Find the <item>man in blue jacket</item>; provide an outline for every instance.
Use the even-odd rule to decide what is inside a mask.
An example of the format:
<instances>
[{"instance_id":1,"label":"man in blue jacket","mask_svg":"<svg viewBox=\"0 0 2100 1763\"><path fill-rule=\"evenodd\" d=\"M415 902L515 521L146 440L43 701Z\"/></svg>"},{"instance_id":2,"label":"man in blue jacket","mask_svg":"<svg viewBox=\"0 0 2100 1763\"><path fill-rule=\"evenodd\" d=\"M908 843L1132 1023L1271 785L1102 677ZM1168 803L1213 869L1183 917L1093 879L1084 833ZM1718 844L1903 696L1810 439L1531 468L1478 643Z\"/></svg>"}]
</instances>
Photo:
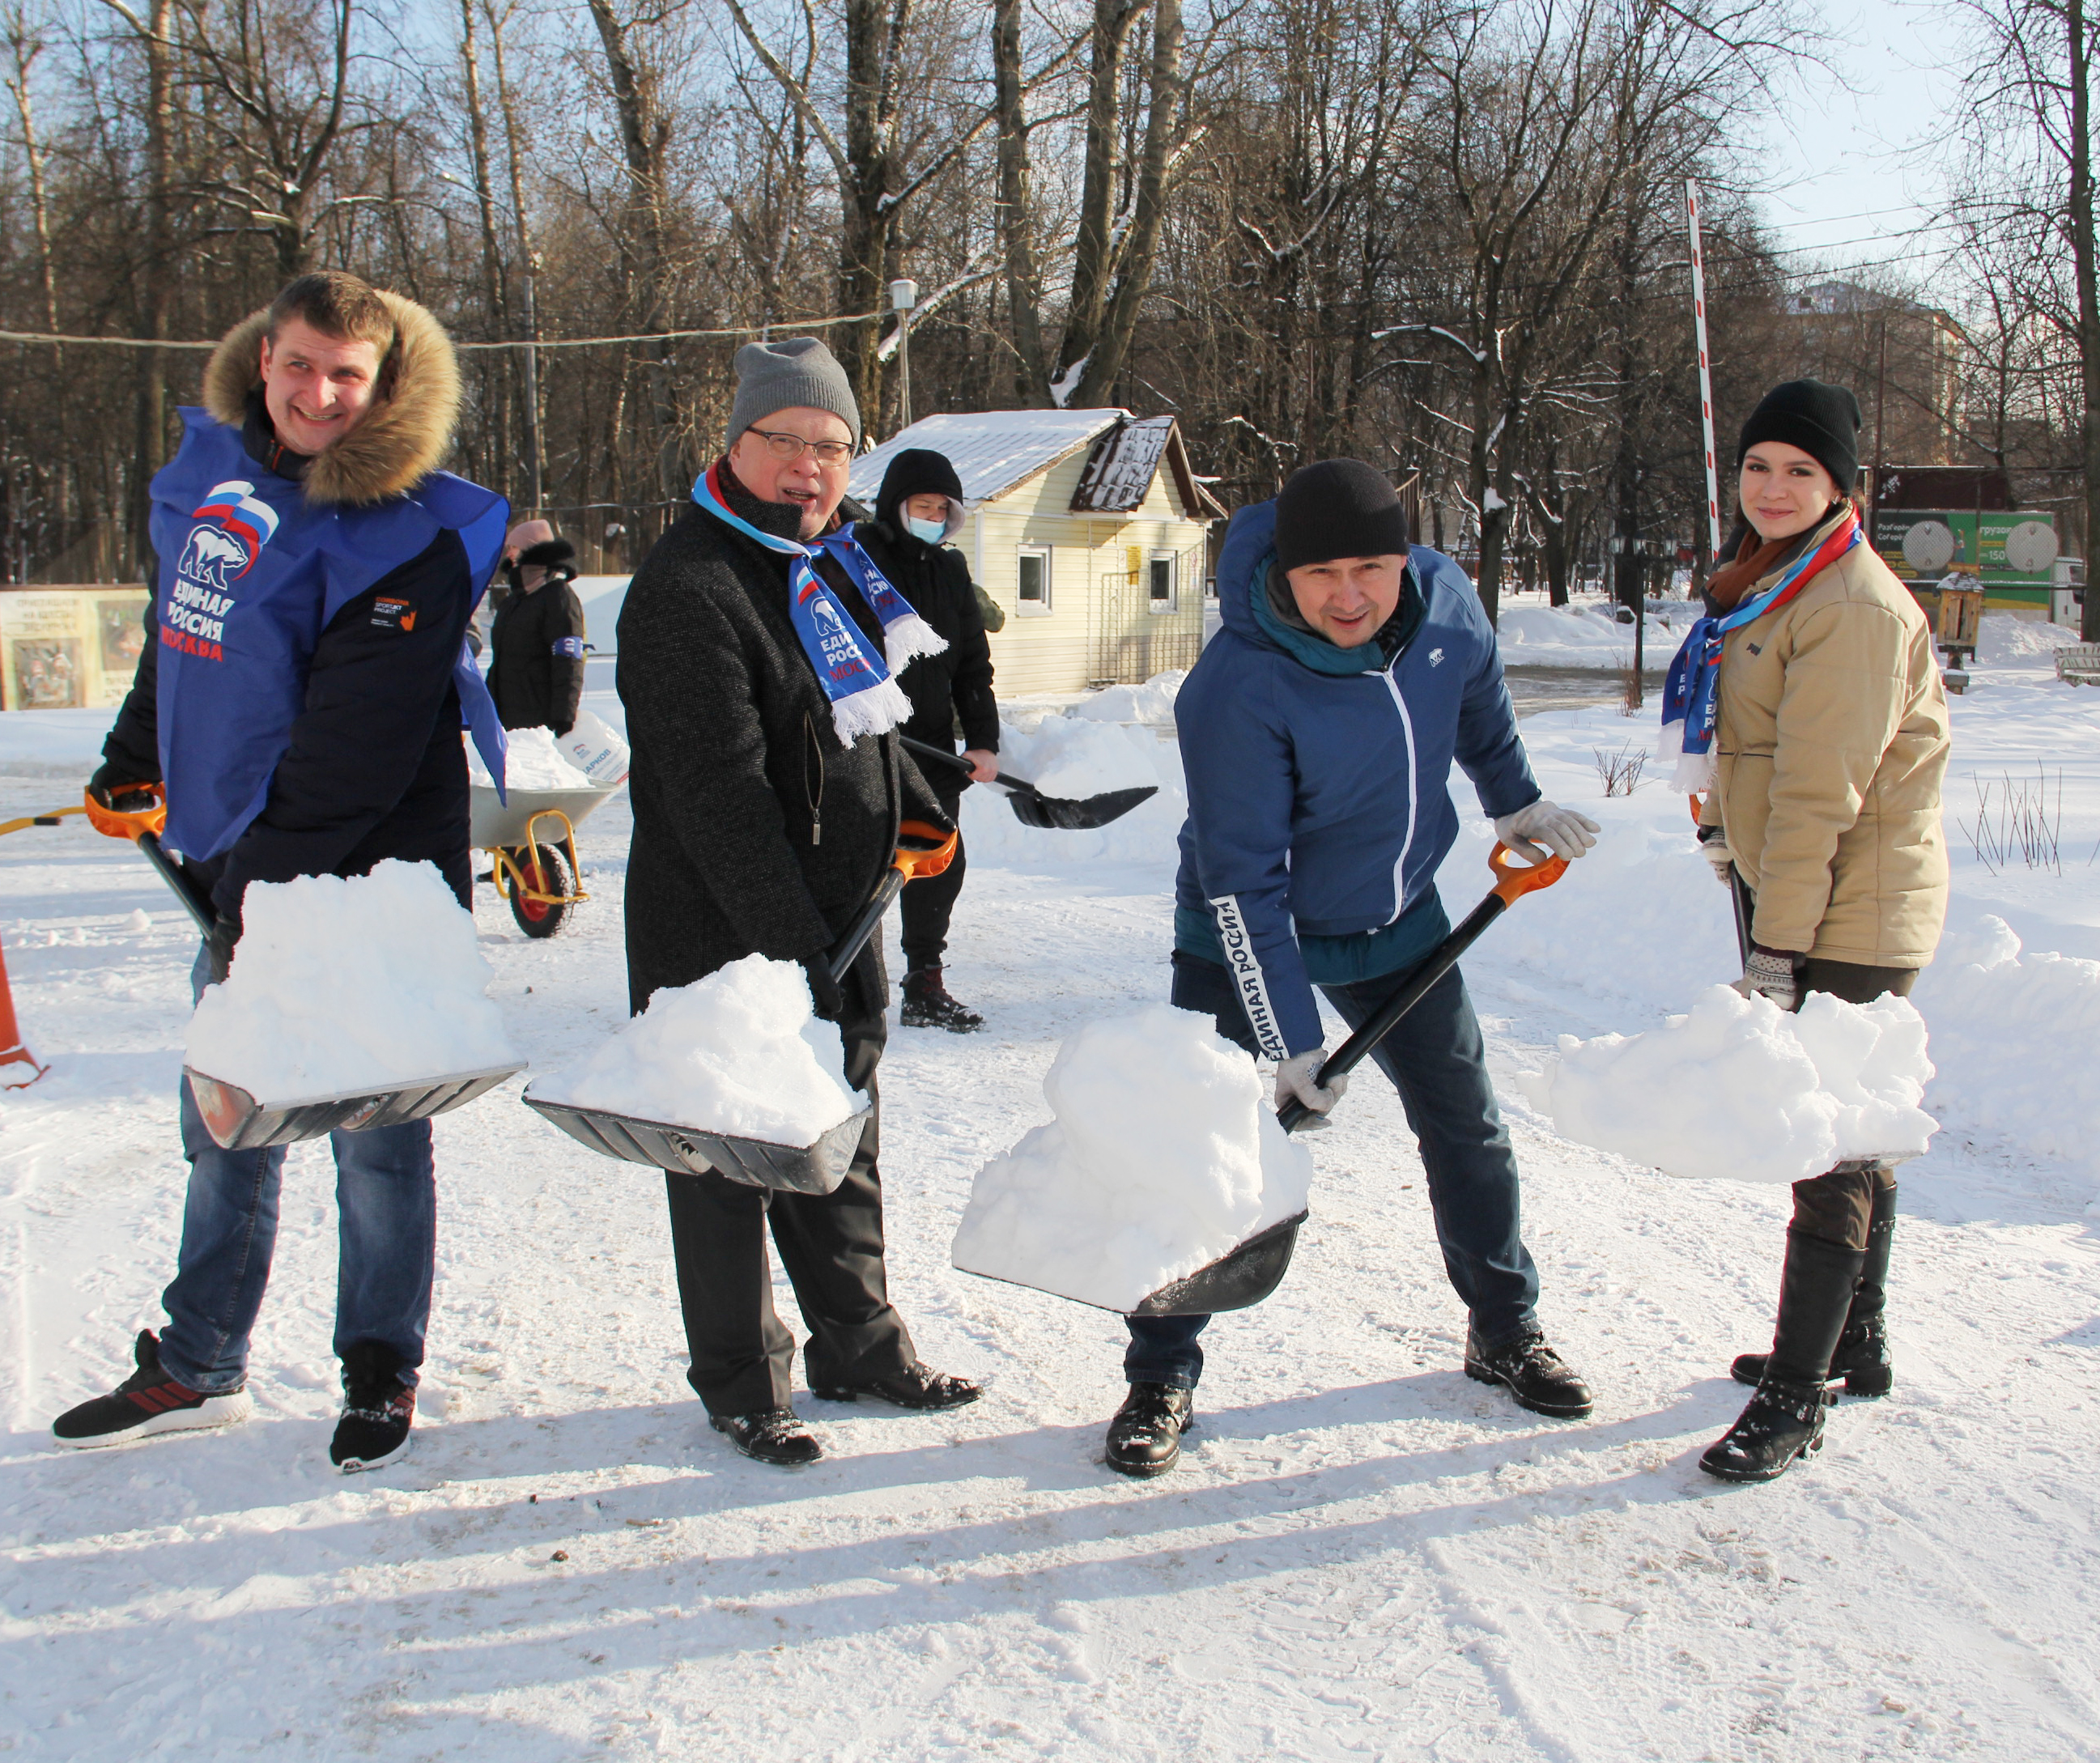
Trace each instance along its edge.
<instances>
[{"instance_id":1,"label":"man in blue jacket","mask_svg":"<svg viewBox=\"0 0 2100 1763\"><path fill-rule=\"evenodd\" d=\"M1180 690L1175 712L1189 794L1176 892L1171 1003L1215 1017L1220 1034L1277 1065L1277 1091L1325 1115L1348 1082L1314 1083L1326 1051L1315 986L1353 1029L1370 1016L1450 929L1433 879L1458 830L1447 784L1454 760L1472 782L1500 837L1521 854L1543 862L1533 839L1570 859L1590 848L1597 824L1544 800L1524 756L1491 628L1471 584L1450 559L1410 542L1405 513L1390 484L1368 465L1339 459L1304 467L1273 502L1244 509L1233 517L1217 572L1223 627ZM1485 1065L1484 1042L1459 973L1454 968L1401 1021L1373 1056L1398 1091L1422 1155L1446 1272L1470 1314L1464 1368L1469 1377L1502 1385L1529 1410L1570 1418L1590 1412L1590 1391L1548 1345L1535 1316L1538 1275L1520 1235L1519 1175ZM1127 1474L1157 1475L1176 1465L1204 1358L1198 1339L1208 1316L1129 1318L1128 1396L1109 1428L1107 1463Z\"/></svg>"},{"instance_id":2,"label":"man in blue jacket","mask_svg":"<svg viewBox=\"0 0 2100 1763\"><path fill-rule=\"evenodd\" d=\"M225 976L240 935L246 887L306 875L361 875L386 858L433 863L468 905L468 776L461 731L468 722L492 774L502 778L502 731L464 636L501 549L509 509L501 496L436 469L450 448L461 388L452 345L425 308L339 271L301 275L226 336L205 369L203 408L183 409L183 445L152 482L152 535L159 565L144 652L88 792L97 826L119 836L130 829L107 816L151 808L150 785L165 789L165 841L218 916L192 977L194 989ZM249 1344L272 1261L284 1148L226 1151L211 1139L185 1081L179 1095L182 1144L191 1169L175 1276L163 1294L167 1328L138 1334L132 1376L54 1422L58 1443L85 1448L246 1419ZM341 1241L335 1338L346 1395L330 1456L344 1471L376 1467L407 1449L432 1292L436 1205L430 1124L422 1121L333 1135Z\"/></svg>"}]
</instances>

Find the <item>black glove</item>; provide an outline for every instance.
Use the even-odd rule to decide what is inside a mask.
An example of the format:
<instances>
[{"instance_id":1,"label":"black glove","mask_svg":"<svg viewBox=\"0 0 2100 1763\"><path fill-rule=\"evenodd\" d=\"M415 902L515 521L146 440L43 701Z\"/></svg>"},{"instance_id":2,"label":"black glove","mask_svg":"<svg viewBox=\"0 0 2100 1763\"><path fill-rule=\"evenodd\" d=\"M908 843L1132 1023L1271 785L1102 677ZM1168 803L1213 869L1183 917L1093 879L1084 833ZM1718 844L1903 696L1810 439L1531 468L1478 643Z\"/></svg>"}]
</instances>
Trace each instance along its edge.
<instances>
[{"instance_id":1,"label":"black glove","mask_svg":"<svg viewBox=\"0 0 2100 1763\"><path fill-rule=\"evenodd\" d=\"M243 928L240 918L220 913L210 933L204 941L210 970L210 984L224 983L228 975L235 947L242 935Z\"/></svg>"},{"instance_id":2,"label":"black glove","mask_svg":"<svg viewBox=\"0 0 2100 1763\"><path fill-rule=\"evenodd\" d=\"M842 1018L845 1003L842 989L831 975L827 957L820 955L801 961L812 999L814 1015L819 1019L836 1023Z\"/></svg>"},{"instance_id":3,"label":"black glove","mask_svg":"<svg viewBox=\"0 0 2100 1763\"><path fill-rule=\"evenodd\" d=\"M94 774L86 787L87 791L100 806L117 813L139 813L153 808L156 799L143 784L157 780L141 780L130 774L133 768L121 767L107 760Z\"/></svg>"}]
</instances>

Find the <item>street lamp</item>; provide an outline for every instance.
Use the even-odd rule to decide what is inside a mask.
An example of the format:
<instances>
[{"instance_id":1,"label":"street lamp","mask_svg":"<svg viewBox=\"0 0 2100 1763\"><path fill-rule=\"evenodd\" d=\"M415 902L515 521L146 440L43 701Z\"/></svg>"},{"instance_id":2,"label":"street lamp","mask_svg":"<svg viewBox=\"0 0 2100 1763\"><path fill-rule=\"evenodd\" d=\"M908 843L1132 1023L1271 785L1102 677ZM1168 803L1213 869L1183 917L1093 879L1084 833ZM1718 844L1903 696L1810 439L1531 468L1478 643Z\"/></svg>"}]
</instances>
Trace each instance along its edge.
<instances>
[{"instance_id":1,"label":"street lamp","mask_svg":"<svg viewBox=\"0 0 2100 1763\"><path fill-rule=\"evenodd\" d=\"M908 427L911 423L909 347L911 315L918 302L919 285L915 280L904 278L890 281L888 290L891 306L898 318L900 372L900 427Z\"/></svg>"}]
</instances>

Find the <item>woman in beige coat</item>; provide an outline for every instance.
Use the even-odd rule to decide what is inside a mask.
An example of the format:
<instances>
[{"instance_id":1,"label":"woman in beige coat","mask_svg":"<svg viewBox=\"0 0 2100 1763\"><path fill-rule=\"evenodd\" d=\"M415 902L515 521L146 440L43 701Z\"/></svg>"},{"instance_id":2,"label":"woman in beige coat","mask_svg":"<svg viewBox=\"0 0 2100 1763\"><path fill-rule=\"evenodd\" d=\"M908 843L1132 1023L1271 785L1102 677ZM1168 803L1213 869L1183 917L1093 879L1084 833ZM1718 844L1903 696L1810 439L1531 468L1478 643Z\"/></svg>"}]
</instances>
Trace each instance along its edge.
<instances>
[{"instance_id":1,"label":"woman in beige coat","mask_svg":"<svg viewBox=\"0 0 2100 1763\"><path fill-rule=\"evenodd\" d=\"M1790 1011L1811 990L1860 1003L1908 993L1940 936L1948 886L1939 801L1949 749L1948 710L1926 620L1914 599L1868 544L1851 492L1857 472L1858 404L1849 390L1806 379L1776 387L1744 425L1738 450L1742 527L1730 562L1708 585L1709 613L1674 668L1665 717L1682 719L1681 781L1708 788L1701 818L1702 849L1725 884L1743 888L1748 949L1741 988ZM1897 1192L1890 1165L1866 1159L1797 1183L1772 1351L1736 1359L1732 1375L1758 1390L1734 1426L1701 1457L1701 1468L1727 1480L1767 1480L1820 1444L1829 1382L1842 1378L1852 1394L1878 1396L1891 1386L1883 1312Z\"/></svg>"}]
</instances>

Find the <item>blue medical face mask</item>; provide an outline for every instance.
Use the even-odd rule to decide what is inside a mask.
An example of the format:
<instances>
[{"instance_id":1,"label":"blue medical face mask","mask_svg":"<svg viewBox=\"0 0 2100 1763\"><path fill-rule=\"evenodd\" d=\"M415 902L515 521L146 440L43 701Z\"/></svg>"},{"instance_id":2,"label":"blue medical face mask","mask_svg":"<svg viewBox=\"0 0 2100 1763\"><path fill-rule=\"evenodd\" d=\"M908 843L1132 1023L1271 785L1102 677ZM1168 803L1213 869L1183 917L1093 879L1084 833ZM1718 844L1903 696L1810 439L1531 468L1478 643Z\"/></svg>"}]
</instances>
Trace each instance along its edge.
<instances>
[{"instance_id":1,"label":"blue medical face mask","mask_svg":"<svg viewBox=\"0 0 2100 1763\"><path fill-rule=\"evenodd\" d=\"M929 545L938 544L946 538L946 522L940 520L926 520L907 516L904 523L908 531Z\"/></svg>"}]
</instances>

